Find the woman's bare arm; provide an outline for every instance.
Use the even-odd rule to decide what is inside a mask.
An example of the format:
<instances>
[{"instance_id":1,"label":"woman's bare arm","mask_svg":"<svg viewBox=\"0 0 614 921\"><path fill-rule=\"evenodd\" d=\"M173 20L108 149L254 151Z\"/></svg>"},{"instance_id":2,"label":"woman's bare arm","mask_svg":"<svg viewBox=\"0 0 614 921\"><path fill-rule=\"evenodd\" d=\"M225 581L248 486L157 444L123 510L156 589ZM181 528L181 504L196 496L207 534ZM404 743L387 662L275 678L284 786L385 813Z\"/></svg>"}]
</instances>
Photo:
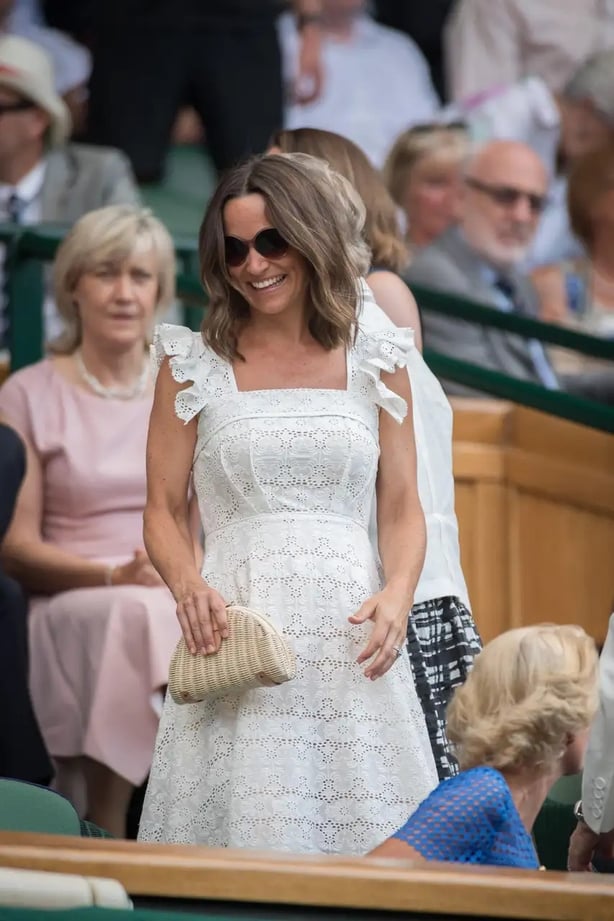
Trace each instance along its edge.
<instances>
[{"instance_id":1,"label":"woman's bare arm","mask_svg":"<svg viewBox=\"0 0 614 921\"><path fill-rule=\"evenodd\" d=\"M354 623L361 623L369 619L375 622L368 644L358 658L359 664L375 657L366 669L365 676L374 679L385 673L396 661L395 648L402 648L406 640L407 622L419 576L424 562L426 546L426 532L424 516L418 495L416 456L413 428L411 392L407 372L401 369L391 374L382 373L381 380L408 403L407 418L400 424L385 410L380 410L380 459L377 484L378 530L380 556L384 570L385 583L381 591L366 601L356 615L349 619Z\"/></svg>"},{"instance_id":2,"label":"woman's bare arm","mask_svg":"<svg viewBox=\"0 0 614 921\"><path fill-rule=\"evenodd\" d=\"M553 265L536 268L530 276L539 298L539 318L547 322L565 325L569 324L569 314L564 277L560 267Z\"/></svg>"},{"instance_id":3,"label":"woman's bare arm","mask_svg":"<svg viewBox=\"0 0 614 921\"><path fill-rule=\"evenodd\" d=\"M174 381L167 358L161 366L157 379L147 444L147 500L144 518L144 536L146 549L154 565L168 586L177 603L177 612L187 644L192 652L214 652L227 634L227 625L224 601L218 593L204 582L198 568L189 511L189 483L197 434L197 416L185 425L175 414L175 398L184 385Z\"/></svg>"},{"instance_id":4,"label":"woman's bare arm","mask_svg":"<svg viewBox=\"0 0 614 921\"><path fill-rule=\"evenodd\" d=\"M410 327L414 332L414 340L417 348L422 352L422 333L420 316L415 299L406 283L397 275L390 271L378 271L370 274L367 278L367 282L374 295L376 302L394 324L399 327Z\"/></svg>"},{"instance_id":5,"label":"woman's bare arm","mask_svg":"<svg viewBox=\"0 0 614 921\"><path fill-rule=\"evenodd\" d=\"M103 563L93 562L63 550L43 539L43 470L40 458L30 440L14 426L25 444L27 463L26 474L18 496L13 518L2 547L2 556L7 573L15 578L29 593L49 595L78 588L97 587L110 584L141 584L149 586L162 585L161 580L146 558L135 553L135 559L124 565L111 568ZM11 420L6 418L5 423L12 426Z\"/></svg>"},{"instance_id":6,"label":"woman's bare arm","mask_svg":"<svg viewBox=\"0 0 614 921\"><path fill-rule=\"evenodd\" d=\"M387 839L381 844L367 854L366 857L377 857L402 859L420 863L426 863L425 858L413 847L402 840L397 838L392 837Z\"/></svg>"}]
</instances>

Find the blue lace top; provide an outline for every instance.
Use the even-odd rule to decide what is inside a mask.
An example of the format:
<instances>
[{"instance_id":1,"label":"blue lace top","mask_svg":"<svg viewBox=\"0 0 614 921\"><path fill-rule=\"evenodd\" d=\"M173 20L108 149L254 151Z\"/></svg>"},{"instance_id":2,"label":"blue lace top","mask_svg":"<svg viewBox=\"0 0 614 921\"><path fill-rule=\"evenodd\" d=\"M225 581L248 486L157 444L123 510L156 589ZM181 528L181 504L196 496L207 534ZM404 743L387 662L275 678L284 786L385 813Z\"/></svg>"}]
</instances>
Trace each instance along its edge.
<instances>
[{"instance_id":1,"label":"blue lace top","mask_svg":"<svg viewBox=\"0 0 614 921\"><path fill-rule=\"evenodd\" d=\"M539 869L539 863L531 837L523 825L506 782L501 773L490 767L475 767L441 782L401 828L392 836L406 842L428 860Z\"/></svg>"}]
</instances>

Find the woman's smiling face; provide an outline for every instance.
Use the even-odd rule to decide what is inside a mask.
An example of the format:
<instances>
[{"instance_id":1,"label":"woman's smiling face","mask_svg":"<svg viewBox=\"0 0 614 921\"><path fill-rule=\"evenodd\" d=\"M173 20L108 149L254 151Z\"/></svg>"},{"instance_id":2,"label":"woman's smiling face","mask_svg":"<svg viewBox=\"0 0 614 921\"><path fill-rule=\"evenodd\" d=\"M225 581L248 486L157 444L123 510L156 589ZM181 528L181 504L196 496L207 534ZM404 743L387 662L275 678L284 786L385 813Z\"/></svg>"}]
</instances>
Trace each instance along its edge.
<instances>
[{"instance_id":1,"label":"woman's smiling face","mask_svg":"<svg viewBox=\"0 0 614 921\"><path fill-rule=\"evenodd\" d=\"M229 200L224 207L223 218L225 237L233 237L250 245L245 260L238 266L228 265L227 270L233 286L245 299L253 311L271 315L294 311L305 312L308 279L308 272L306 260L289 245L282 254L263 256L254 245L254 240L261 231L271 228L271 223L267 216L265 199L260 194L254 193Z\"/></svg>"}]
</instances>

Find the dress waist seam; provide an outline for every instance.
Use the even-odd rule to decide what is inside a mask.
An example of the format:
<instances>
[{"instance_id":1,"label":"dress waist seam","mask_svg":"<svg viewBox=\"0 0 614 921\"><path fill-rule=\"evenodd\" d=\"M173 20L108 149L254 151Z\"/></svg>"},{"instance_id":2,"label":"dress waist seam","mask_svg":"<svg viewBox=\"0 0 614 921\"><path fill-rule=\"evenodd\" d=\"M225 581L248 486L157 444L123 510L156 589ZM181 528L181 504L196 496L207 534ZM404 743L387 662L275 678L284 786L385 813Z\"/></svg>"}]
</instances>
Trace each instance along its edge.
<instances>
[{"instance_id":1,"label":"dress waist seam","mask_svg":"<svg viewBox=\"0 0 614 921\"><path fill-rule=\"evenodd\" d=\"M245 516L240 519L221 526L209 531L205 531L205 539L210 539L227 531L252 523L272 521L279 522L295 521L300 522L307 521L338 522L351 525L363 531L368 535L368 526L351 517L338 514L306 512L296 512L288 513L271 512Z\"/></svg>"}]
</instances>

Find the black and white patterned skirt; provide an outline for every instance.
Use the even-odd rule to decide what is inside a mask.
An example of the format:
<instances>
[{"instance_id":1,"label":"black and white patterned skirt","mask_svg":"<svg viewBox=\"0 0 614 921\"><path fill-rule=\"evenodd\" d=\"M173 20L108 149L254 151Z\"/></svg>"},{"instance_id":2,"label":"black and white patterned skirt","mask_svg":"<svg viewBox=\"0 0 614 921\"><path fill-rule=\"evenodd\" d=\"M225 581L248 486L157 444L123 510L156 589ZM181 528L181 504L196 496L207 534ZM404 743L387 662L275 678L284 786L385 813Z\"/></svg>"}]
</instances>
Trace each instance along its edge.
<instances>
[{"instance_id":1,"label":"black and white patterned skirt","mask_svg":"<svg viewBox=\"0 0 614 921\"><path fill-rule=\"evenodd\" d=\"M470 610L456 597L443 597L416 604L412 609L408 625L407 645L417 691L424 713L440 781L458 773L458 765L450 747L445 728L445 716L448 703L454 689L464 682L475 657L483 645Z\"/></svg>"}]
</instances>

